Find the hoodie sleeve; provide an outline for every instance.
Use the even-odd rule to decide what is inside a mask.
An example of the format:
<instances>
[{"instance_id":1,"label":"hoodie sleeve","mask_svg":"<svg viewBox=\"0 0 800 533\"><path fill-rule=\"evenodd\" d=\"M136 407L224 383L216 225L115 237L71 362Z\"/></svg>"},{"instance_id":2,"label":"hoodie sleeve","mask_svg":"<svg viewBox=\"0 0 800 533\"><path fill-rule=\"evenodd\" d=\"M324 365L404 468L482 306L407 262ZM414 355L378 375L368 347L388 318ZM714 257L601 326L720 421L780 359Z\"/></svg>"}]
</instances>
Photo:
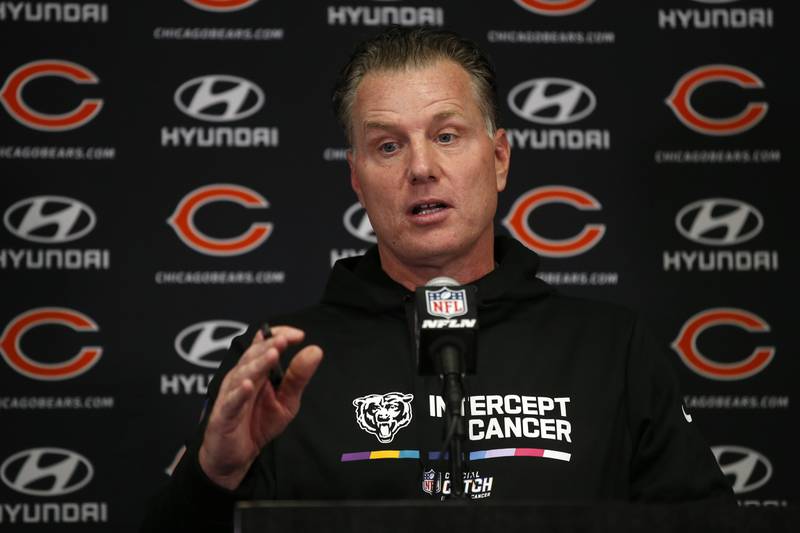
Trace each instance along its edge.
<instances>
[{"instance_id":1,"label":"hoodie sleeve","mask_svg":"<svg viewBox=\"0 0 800 533\"><path fill-rule=\"evenodd\" d=\"M628 412L632 446L630 491L631 500L645 502L675 502L715 498L733 500L732 492L711 451L689 414L685 411L677 380L666 348L637 320L633 327L627 364Z\"/></svg>"},{"instance_id":2,"label":"hoodie sleeve","mask_svg":"<svg viewBox=\"0 0 800 533\"><path fill-rule=\"evenodd\" d=\"M250 328L246 333L234 339L226 356L209 387L202 419L194 435L186 444L186 451L174 471L169 481L150 501L140 529L140 533L177 533L181 532L226 533L232 531L234 506L237 501L259 498L264 499L273 497L270 479L274 479L266 466L270 461L264 456L270 453L267 447L255 462L239 487L233 491L218 486L206 476L199 464L198 455L209 414L219 391L219 384L245 351L256 332L256 328Z\"/></svg>"}]
</instances>

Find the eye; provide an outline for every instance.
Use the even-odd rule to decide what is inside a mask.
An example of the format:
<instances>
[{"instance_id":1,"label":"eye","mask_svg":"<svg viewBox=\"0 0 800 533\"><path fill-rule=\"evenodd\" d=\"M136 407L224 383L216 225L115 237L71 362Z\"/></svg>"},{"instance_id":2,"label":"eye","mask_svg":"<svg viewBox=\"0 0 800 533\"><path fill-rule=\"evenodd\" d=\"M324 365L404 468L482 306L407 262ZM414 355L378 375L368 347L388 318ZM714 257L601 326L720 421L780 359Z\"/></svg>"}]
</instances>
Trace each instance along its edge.
<instances>
[{"instance_id":1,"label":"eye","mask_svg":"<svg viewBox=\"0 0 800 533\"><path fill-rule=\"evenodd\" d=\"M448 144L452 143L455 139L455 134L451 133L442 133L437 136L437 140L441 143L444 144Z\"/></svg>"},{"instance_id":2,"label":"eye","mask_svg":"<svg viewBox=\"0 0 800 533\"><path fill-rule=\"evenodd\" d=\"M397 143L393 142L388 142L380 145L379 147L379 151L385 154L391 154L397 151L399 147Z\"/></svg>"}]
</instances>

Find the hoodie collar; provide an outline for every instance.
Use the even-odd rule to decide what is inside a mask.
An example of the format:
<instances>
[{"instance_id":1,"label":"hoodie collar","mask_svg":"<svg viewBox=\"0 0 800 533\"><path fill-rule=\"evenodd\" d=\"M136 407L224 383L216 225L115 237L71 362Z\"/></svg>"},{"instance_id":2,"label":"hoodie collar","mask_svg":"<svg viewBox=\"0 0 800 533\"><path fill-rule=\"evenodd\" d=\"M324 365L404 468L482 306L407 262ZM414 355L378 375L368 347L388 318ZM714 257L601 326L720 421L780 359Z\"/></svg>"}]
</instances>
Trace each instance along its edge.
<instances>
[{"instance_id":1,"label":"hoodie collar","mask_svg":"<svg viewBox=\"0 0 800 533\"><path fill-rule=\"evenodd\" d=\"M358 308L369 313L403 312L403 304L413 293L389 277L381 267L377 247L373 245L364 256L342 259L335 264L324 293L322 303ZM472 283L477 286L479 307L482 312L489 312L488 319L499 305L512 301L527 300L552 293L554 289L535 276L539 266L539 257L514 239L498 235L495 239L495 259L497 266L493 271ZM484 324L484 314L480 320Z\"/></svg>"}]
</instances>

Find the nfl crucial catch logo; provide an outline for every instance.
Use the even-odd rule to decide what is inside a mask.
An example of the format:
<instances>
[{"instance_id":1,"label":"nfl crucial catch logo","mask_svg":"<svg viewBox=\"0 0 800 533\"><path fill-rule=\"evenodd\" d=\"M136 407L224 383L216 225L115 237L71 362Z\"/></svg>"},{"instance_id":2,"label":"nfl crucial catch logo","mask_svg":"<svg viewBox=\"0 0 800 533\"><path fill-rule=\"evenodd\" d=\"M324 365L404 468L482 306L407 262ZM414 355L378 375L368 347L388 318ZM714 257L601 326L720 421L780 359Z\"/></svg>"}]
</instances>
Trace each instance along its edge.
<instances>
[{"instance_id":1,"label":"nfl crucial catch logo","mask_svg":"<svg viewBox=\"0 0 800 533\"><path fill-rule=\"evenodd\" d=\"M495 477L482 475L479 471L469 471L463 473L464 485L464 492L472 499L483 499L491 496ZM432 496L437 496L444 497L451 494L451 489L450 476L449 472L439 472L432 469L423 472L422 483L422 488L423 492Z\"/></svg>"},{"instance_id":2,"label":"nfl crucial catch logo","mask_svg":"<svg viewBox=\"0 0 800 533\"><path fill-rule=\"evenodd\" d=\"M423 472L422 488L425 493L432 495L441 493L441 474L432 469Z\"/></svg>"},{"instance_id":3,"label":"nfl crucial catch logo","mask_svg":"<svg viewBox=\"0 0 800 533\"><path fill-rule=\"evenodd\" d=\"M443 287L437 290L426 290L426 296L427 310L430 315L437 316L448 319L454 317L463 315L467 313L466 292L464 289L453 290L446 287Z\"/></svg>"}]
</instances>

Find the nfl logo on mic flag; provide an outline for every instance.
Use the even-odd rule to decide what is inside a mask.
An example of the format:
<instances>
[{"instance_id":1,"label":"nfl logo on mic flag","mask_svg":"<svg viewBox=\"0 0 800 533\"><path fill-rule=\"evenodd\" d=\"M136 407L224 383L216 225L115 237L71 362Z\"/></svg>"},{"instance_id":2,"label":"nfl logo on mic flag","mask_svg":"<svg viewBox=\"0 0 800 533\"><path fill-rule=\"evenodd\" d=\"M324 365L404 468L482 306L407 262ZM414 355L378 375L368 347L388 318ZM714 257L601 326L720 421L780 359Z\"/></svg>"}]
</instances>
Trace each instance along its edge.
<instances>
[{"instance_id":1,"label":"nfl logo on mic flag","mask_svg":"<svg viewBox=\"0 0 800 533\"><path fill-rule=\"evenodd\" d=\"M427 310L430 315L449 319L450 318L463 315L467 313L466 292L464 289L453 290L446 287L443 287L435 291L426 290L426 296Z\"/></svg>"}]
</instances>

